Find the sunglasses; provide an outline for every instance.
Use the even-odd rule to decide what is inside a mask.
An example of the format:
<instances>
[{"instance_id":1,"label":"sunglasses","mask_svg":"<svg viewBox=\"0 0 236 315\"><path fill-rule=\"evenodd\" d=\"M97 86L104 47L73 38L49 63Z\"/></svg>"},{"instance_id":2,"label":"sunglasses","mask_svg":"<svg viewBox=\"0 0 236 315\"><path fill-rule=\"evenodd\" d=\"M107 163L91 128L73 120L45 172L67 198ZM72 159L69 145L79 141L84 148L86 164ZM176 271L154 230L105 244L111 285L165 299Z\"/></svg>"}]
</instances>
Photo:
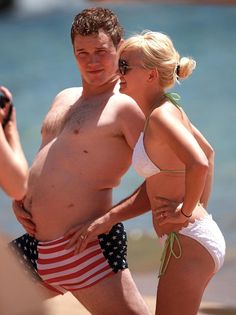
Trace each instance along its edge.
<instances>
[{"instance_id":1,"label":"sunglasses","mask_svg":"<svg viewBox=\"0 0 236 315\"><path fill-rule=\"evenodd\" d=\"M121 75L125 75L128 71L134 68L143 68L144 70L144 66L140 65L137 65L129 66L126 60L123 59L119 59L118 68L119 66L119 71Z\"/></svg>"},{"instance_id":2,"label":"sunglasses","mask_svg":"<svg viewBox=\"0 0 236 315\"><path fill-rule=\"evenodd\" d=\"M126 74L128 70L132 69L128 64L126 60L122 59L119 59L119 71L121 75L125 75Z\"/></svg>"}]
</instances>

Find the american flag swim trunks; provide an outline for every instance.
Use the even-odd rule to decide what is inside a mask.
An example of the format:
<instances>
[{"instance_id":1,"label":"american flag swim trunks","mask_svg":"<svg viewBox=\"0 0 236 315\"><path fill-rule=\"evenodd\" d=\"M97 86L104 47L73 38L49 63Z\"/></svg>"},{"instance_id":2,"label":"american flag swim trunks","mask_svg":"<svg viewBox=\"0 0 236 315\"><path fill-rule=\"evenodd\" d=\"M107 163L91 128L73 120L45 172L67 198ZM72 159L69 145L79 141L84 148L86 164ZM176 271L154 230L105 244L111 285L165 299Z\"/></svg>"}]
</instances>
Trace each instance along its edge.
<instances>
[{"instance_id":1,"label":"american flag swim trunks","mask_svg":"<svg viewBox=\"0 0 236 315\"><path fill-rule=\"evenodd\" d=\"M58 293L63 294L68 291L73 291L85 288L93 285L105 278L121 270L129 268L126 260L127 254L127 236L122 223L117 223L108 234L101 234L93 242L89 243L87 247L82 253L74 255L74 248L68 249L63 248L70 241L64 237L48 242L38 242L27 234L13 241L12 243L20 256L27 264L27 268L32 268L34 275L37 270L37 277L39 276L46 287Z\"/></svg>"}]
</instances>

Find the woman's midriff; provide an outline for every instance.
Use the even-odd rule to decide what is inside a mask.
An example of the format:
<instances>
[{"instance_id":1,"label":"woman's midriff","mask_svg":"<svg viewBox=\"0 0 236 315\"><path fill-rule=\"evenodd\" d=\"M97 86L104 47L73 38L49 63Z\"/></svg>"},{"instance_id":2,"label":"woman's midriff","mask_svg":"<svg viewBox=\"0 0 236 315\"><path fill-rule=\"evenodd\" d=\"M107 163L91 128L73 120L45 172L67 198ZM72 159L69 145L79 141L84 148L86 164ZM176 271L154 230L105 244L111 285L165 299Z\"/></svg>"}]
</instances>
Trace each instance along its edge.
<instances>
[{"instance_id":1,"label":"woman's midriff","mask_svg":"<svg viewBox=\"0 0 236 315\"><path fill-rule=\"evenodd\" d=\"M160 226L153 212L158 208L159 205L158 200L158 196L178 203L182 203L184 199L185 187L184 178L185 180L185 174L166 174L162 173L155 176L150 177L147 181L147 191L151 205L152 213L153 225L156 232L159 237L160 237L171 232L180 230L183 226L187 226L188 222L193 222L197 219L203 218L207 213L205 209L199 204L194 210L191 218L187 221L185 225L181 224L176 224L168 223L164 225Z\"/></svg>"}]
</instances>

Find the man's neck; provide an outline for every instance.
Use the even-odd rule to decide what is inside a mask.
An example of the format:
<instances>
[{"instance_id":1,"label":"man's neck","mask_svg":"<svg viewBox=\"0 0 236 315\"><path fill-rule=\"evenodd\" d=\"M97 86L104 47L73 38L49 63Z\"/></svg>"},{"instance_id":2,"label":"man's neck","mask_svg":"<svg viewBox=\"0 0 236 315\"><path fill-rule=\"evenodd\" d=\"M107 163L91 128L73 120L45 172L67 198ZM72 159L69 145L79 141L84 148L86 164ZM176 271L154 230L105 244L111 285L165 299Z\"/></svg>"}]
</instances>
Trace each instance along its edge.
<instances>
[{"instance_id":1,"label":"man's neck","mask_svg":"<svg viewBox=\"0 0 236 315\"><path fill-rule=\"evenodd\" d=\"M119 79L118 77L115 77L113 78L104 84L102 85L97 86L93 85L87 83L82 80L83 86L82 84L83 88L82 96L86 98L100 95L114 91L114 92L119 90L117 87L117 86Z\"/></svg>"}]
</instances>

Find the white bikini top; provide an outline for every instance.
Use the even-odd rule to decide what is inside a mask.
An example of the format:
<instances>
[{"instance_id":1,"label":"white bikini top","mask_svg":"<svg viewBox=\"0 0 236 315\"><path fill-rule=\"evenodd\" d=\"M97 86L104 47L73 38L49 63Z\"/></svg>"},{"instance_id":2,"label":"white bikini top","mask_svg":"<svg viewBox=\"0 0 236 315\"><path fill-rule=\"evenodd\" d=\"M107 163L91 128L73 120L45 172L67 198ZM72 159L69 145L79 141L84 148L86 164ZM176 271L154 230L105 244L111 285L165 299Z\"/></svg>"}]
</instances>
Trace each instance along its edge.
<instances>
[{"instance_id":1,"label":"white bikini top","mask_svg":"<svg viewBox=\"0 0 236 315\"><path fill-rule=\"evenodd\" d=\"M134 148L132 159L132 164L137 173L141 176L145 178L147 178L157 174L161 172L178 173L183 173L186 171L184 170L162 170L152 162L146 152L144 145L144 132L141 132L141 133L137 142Z\"/></svg>"}]
</instances>

